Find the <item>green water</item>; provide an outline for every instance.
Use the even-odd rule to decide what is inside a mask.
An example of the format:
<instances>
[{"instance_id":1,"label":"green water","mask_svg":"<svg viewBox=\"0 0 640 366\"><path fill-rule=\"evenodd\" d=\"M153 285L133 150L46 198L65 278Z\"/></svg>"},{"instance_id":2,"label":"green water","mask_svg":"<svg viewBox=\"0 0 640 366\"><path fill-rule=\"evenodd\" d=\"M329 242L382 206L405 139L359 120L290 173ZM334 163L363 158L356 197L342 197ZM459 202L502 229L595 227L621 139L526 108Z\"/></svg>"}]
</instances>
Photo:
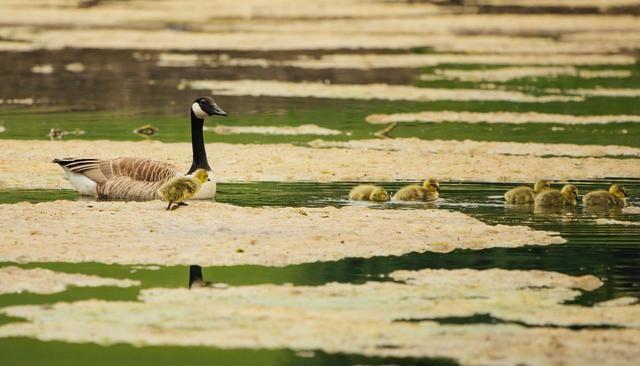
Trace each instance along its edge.
<instances>
[{"instance_id":1,"label":"green water","mask_svg":"<svg viewBox=\"0 0 640 366\"><path fill-rule=\"evenodd\" d=\"M209 68L195 67L163 68L156 65L157 55L150 51L148 60L138 60L129 51L104 51L80 52L76 50L0 53L0 74L5 82L0 84L0 99L35 98L34 106L0 105L0 126L4 127L0 139L47 139L51 127L67 131L83 130L83 136L67 135L64 139L98 140L144 140L132 130L146 124L151 124L161 129L152 139L166 142L189 141L188 108L195 97L207 91L177 89L181 80L226 80L249 79L343 83L385 83L440 88L483 88L482 83L451 81L419 81L419 74L432 73L437 68L486 69L486 65L441 65L437 67L419 69L369 70L310 70L275 67L223 67ZM640 98L593 97L580 102L524 103L493 101L433 101L423 102L375 100L351 100L234 96L216 96L217 103L229 113L229 117L207 120L207 125L221 124L239 126L294 126L312 124L341 131L341 135L266 136L253 134L223 135L205 132L206 142L252 143L305 143L315 139L338 140L374 138L374 133L386 126L370 124L364 121L369 114L429 111L516 112L533 112L583 115L640 114ZM416 137L424 139L536 142L640 146L640 125L633 123L576 126L555 124L470 124L452 121L448 123L402 123L390 133L391 137ZM630 71L633 75L628 78L581 79L576 77L526 78L495 84L499 88L540 95L545 89L608 88L636 88L640 83L640 65L626 66L592 66L579 69L611 68ZM58 71L51 74L31 74L29 68L43 58L57 70L62 70L67 62L82 62L88 70L80 74ZM254 57L268 58L270 54L259 54ZM11 85L22 85L18 90Z\"/></svg>"},{"instance_id":2,"label":"green water","mask_svg":"<svg viewBox=\"0 0 640 366\"><path fill-rule=\"evenodd\" d=\"M640 222L640 216L617 211L593 212L580 207L569 213L536 213L531 207L517 208L505 206L501 195L511 185L494 183L443 182L442 199L434 204L371 204L350 202L345 198L353 183L219 183L217 201L241 206L293 206L310 207L364 205L373 209L432 210L458 210L491 224L526 225L541 230L557 231L568 243L543 247L497 248L479 251L457 250L451 253L412 253L398 257L350 258L338 261L310 263L277 268L251 265L203 267L204 279L237 286L263 284L321 285L333 281L355 283L389 280L387 274L400 269L417 270L426 268L537 269L577 275L592 274L605 281L602 287L579 297L575 302L584 306L622 296L640 296L640 226L598 225L595 220L603 217L620 221ZM306 70L277 67L162 68L156 65L153 51L148 59L135 58L131 51L81 50L0 52L0 99L34 98L34 105L21 106L0 104L0 148L4 139L48 139L49 129L84 130L84 135L63 137L67 140L144 140L131 131L144 124L156 125L161 131L150 139L166 142L185 142L190 140L187 109L193 99L206 92L177 89L180 80L225 80L250 79L344 83L384 83L439 88L482 88L482 84L451 80L419 81L419 75L433 73L436 68L381 70ZM315 139L342 140L373 138L375 132L386 126L365 123L366 116L376 113L403 113L424 111L533 112L583 115L640 114L640 98L588 98L581 102L549 103L353 100L298 98L216 96L217 103L231 115L206 121L207 125L221 124L240 126L295 126L309 123L341 131L341 136L302 136L220 135L205 131L206 142L304 144ZM135 347L128 345L107 346L36 341L24 338L0 339L0 365L49 364L53 365L82 364L168 365L243 364L292 365L404 364L451 365L451 360L377 358L319 352L307 354L284 350L223 349L202 347ZM514 124L470 124L452 121L445 123L401 123L390 133L390 137L417 137L423 139L440 139L622 145L640 147L640 123L619 123L606 125ZM54 295L18 294L0 295L0 305L39 304L88 299L135 300L141 288L188 286L189 265L154 268L93 263L0 263L28 268L47 268L51 270L139 280L143 284L138 288L72 288ZM519 79L495 84L499 88L540 95L545 89L610 88L637 88L640 83L640 65L623 66L593 66L580 69L615 69L631 71L631 78L580 79L573 77ZM0 204L81 199L73 190L12 190L0 192ZM640 205L640 180L621 180L628 190L633 205ZM575 181L582 193L606 187L611 181ZM30 73L32 65L50 63L57 71L46 75ZM500 321L480 314L472 318L441 320L449 322L492 322ZM451 65L436 67L469 70L501 67L506 65ZM62 71L69 62L82 62L87 71L77 74ZM397 190L402 183L380 183L391 191ZM275 55L259 53L238 56L265 58ZM0 324L21 320L0 316ZM295 52L277 57L296 57Z\"/></svg>"},{"instance_id":3,"label":"green water","mask_svg":"<svg viewBox=\"0 0 640 366\"><path fill-rule=\"evenodd\" d=\"M492 224L524 224L537 229L556 231L569 241L565 244L541 247L535 246L511 249L497 248L479 251L459 250L447 254L429 253L412 253L402 256L376 257L368 259L352 258L331 262L321 262L287 266L282 268L251 265L203 267L204 280L227 283L236 286L263 284L321 285L332 281L358 283L389 280L387 275L396 270L417 270L427 268L459 269L466 268L540 269L576 275L593 274L605 282L602 287L579 297L575 302L587 307L596 302L624 296L640 296L640 270L637 265L640 254L640 226L596 225L594 219L604 217L624 221L640 222L640 215L626 214L616 210L607 212L591 212L581 207L570 213L535 213L531 207L515 208L505 205L501 196L509 184L442 182L442 198L436 204L405 204L393 203L375 204L351 202L345 198L353 183L290 183L266 182L262 183L219 183L216 201L245 206L301 206L308 207L366 205L374 209L401 209L405 210L442 209L461 211ZM212 360L224 364L253 363L285 365L311 364L336 365L359 363L370 364L408 364L443 365L456 364L449 360L372 358L354 355L328 354L316 351L311 357L286 350L223 349L199 347L134 347L126 345L105 346L69 344L61 342L41 342L22 338L0 339L0 353L6 356L4 364L44 363L54 355L53 365L97 357L105 364L121 363L126 360L132 364L169 364L177 362L196 365ZM91 274L107 277L137 279L143 284L138 288L71 288L64 292L51 295L23 294L0 295L0 306L78 301L85 299L125 300L134 301L141 289L155 287L188 287L189 266L156 267L112 265L96 263L34 263L28 264L0 263L0 266L15 265L25 268L48 268L54 271ZM27 190L0 191L0 204L27 201L34 203L63 199L79 199L73 191ZM640 205L640 181L623 180L622 182L632 197L631 204ZM583 192L605 187L608 182L581 181L575 182ZM493 322L497 320L479 316L472 319L455 319L459 322ZM393 192L402 183L380 183ZM0 323L21 320L4 317Z\"/></svg>"}]
</instances>

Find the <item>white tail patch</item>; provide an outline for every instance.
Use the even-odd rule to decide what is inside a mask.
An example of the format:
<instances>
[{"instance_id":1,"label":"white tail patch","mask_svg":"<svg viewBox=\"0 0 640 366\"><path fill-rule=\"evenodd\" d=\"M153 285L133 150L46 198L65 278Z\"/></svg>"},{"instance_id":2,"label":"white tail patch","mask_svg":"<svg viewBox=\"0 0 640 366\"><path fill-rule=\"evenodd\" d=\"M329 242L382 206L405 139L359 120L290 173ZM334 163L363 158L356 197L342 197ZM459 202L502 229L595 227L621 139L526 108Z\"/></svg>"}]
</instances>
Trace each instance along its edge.
<instances>
[{"instance_id":1,"label":"white tail patch","mask_svg":"<svg viewBox=\"0 0 640 366\"><path fill-rule=\"evenodd\" d=\"M77 173L72 172L65 168L65 172L70 182L79 194L87 196L97 196L97 184L92 180L83 174Z\"/></svg>"}]
</instances>

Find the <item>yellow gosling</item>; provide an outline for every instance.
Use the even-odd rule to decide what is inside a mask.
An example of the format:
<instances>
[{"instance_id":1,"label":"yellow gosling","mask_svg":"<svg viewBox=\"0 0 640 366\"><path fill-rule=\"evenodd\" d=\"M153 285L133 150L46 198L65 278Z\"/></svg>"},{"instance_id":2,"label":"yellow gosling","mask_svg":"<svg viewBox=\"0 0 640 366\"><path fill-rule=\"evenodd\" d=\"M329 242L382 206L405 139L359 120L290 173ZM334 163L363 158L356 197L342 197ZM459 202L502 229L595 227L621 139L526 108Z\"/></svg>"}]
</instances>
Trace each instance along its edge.
<instances>
[{"instance_id":1,"label":"yellow gosling","mask_svg":"<svg viewBox=\"0 0 640 366\"><path fill-rule=\"evenodd\" d=\"M435 179L432 178L425 181L422 186L416 184L403 187L393 196L393 200L402 201L434 201L439 198L439 194L440 188L439 182Z\"/></svg>"},{"instance_id":2,"label":"yellow gosling","mask_svg":"<svg viewBox=\"0 0 640 366\"><path fill-rule=\"evenodd\" d=\"M588 206L603 206L626 207L626 201L628 196L623 186L618 184L615 184L610 187L609 191L602 190L598 190L587 193L583 198L583 203Z\"/></svg>"},{"instance_id":3,"label":"yellow gosling","mask_svg":"<svg viewBox=\"0 0 640 366\"><path fill-rule=\"evenodd\" d=\"M385 202L389 200L389 195L385 189L381 187L373 185L358 185L351 190L348 197L352 200L364 201Z\"/></svg>"},{"instance_id":4,"label":"yellow gosling","mask_svg":"<svg viewBox=\"0 0 640 366\"><path fill-rule=\"evenodd\" d=\"M206 170L202 169L199 169L195 171L193 176L181 176L175 177L162 185L157 192L160 197L169 203L166 209L170 211L172 204L176 204L175 208L181 205L186 205L185 201L193 197L198 192L202 185L204 183L208 181L208 175Z\"/></svg>"},{"instance_id":5,"label":"yellow gosling","mask_svg":"<svg viewBox=\"0 0 640 366\"><path fill-rule=\"evenodd\" d=\"M545 180L537 180L535 183L533 188L526 186L519 186L509 190L504 195L505 199L508 204L530 204L534 203L536 195L543 191L551 188L549 181Z\"/></svg>"},{"instance_id":6,"label":"yellow gosling","mask_svg":"<svg viewBox=\"0 0 640 366\"><path fill-rule=\"evenodd\" d=\"M543 190L540 194L536 195L535 200L535 206L540 207L566 207L564 206L575 207L577 204L578 188L574 185L565 185L560 191L553 189Z\"/></svg>"}]
</instances>

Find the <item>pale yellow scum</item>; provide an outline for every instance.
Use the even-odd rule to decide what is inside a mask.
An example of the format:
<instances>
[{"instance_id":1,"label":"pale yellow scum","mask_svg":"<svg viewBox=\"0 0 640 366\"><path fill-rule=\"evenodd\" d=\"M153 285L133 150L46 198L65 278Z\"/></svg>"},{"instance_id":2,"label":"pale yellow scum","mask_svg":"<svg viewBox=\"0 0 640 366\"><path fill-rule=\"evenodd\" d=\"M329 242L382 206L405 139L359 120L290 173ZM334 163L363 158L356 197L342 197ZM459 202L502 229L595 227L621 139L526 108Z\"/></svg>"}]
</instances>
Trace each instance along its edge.
<instances>
[{"instance_id":1,"label":"pale yellow scum","mask_svg":"<svg viewBox=\"0 0 640 366\"><path fill-rule=\"evenodd\" d=\"M630 70L579 70L574 67L507 67L502 68L483 70L471 70L441 69L435 70L433 74L424 74L420 75L420 79L424 81L450 79L475 82L480 81L502 82L524 78L552 78L560 76L570 76L583 79L604 78L629 78L632 74Z\"/></svg>"},{"instance_id":2,"label":"pale yellow scum","mask_svg":"<svg viewBox=\"0 0 640 366\"><path fill-rule=\"evenodd\" d=\"M413 252L449 252L458 248L478 250L493 247L518 247L526 245L546 245L564 243L564 239L551 232L538 231L522 226L489 225L462 213L443 210L372 210L367 207L321 208L252 208L202 201L190 201L188 209L172 211L168 216L164 210L165 204L160 201L138 202L103 202L57 201L37 204L23 203L0 206L0 216L8 218L0 222L3 239L0 243L0 261L41 262L98 262L102 263L182 265L199 264L204 266L249 264L277 266L324 261L334 261L350 257L398 256Z\"/></svg>"},{"instance_id":3,"label":"pale yellow scum","mask_svg":"<svg viewBox=\"0 0 640 366\"><path fill-rule=\"evenodd\" d=\"M640 122L640 115L574 115L531 112L488 112L484 113L478 112L452 111L425 111L414 113L376 114L367 116L365 121L375 124L385 124L395 122L423 122L430 123L453 122L476 123L505 123L510 124L541 123L575 125L588 124L605 124L623 122Z\"/></svg>"},{"instance_id":4,"label":"pale yellow scum","mask_svg":"<svg viewBox=\"0 0 640 366\"><path fill-rule=\"evenodd\" d=\"M141 346L146 345L211 346L225 348L254 348L306 350L317 349L332 353L350 353L378 356L451 358L463 365L547 364L612 365L624 364L640 356L640 307L633 299L625 298L590 307L568 304L584 291L591 291L603 285L600 280L590 275L577 277L547 271L473 270L427 270L399 271L389 274L395 282L367 282L363 284L330 283L319 286L263 285L190 290L153 288L142 290L139 302L93 300L47 305L14 306L0 310L6 315L25 318L25 322L6 324L0 327L0 337L19 336L73 342L93 342L105 345L125 343ZM469 317L484 313L498 320L499 324L440 324L439 320L450 317ZM569 330L568 326L585 326L581 331ZM593 329L594 325L621 329Z\"/></svg>"},{"instance_id":5,"label":"pale yellow scum","mask_svg":"<svg viewBox=\"0 0 640 366\"><path fill-rule=\"evenodd\" d=\"M432 142L415 139L403 139L396 141L352 141L345 144L327 142L314 145L318 148L282 144L208 144L207 149L216 153L208 156L219 181L390 181L422 179L427 176L437 177L441 180L454 180L529 182L541 177L552 179L584 179L610 177L640 177L640 159L634 158L619 159L602 157L608 155L621 155L635 156L638 148L607 146L588 146L565 144L541 144L459 141ZM50 162L52 156L94 156L99 159L117 156L152 156L156 159L177 166L179 171L187 172L192 157L189 143L165 143L150 141L137 142L117 141L52 141L0 140L0 188L41 189L72 189L58 167ZM406 156L415 156L429 164L417 164ZM539 157L545 155L572 155L577 157ZM23 166L29 166L31 174L25 176Z\"/></svg>"},{"instance_id":6,"label":"pale yellow scum","mask_svg":"<svg viewBox=\"0 0 640 366\"><path fill-rule=\"evenodd\" d=\"M192 81L184 81L177 87L198 90L207 90L216 95L265 96L321 98L373 100L371 99L392 100L425 101L447 100L456 101L490 101L513 102L527 102L536 103L582 101L581 97L557 95L551 95L535 96L516 91L477 89L462 89L422 88L410 86L382 84L328 84L313 82L304 82L300 83L262 80L238 80L234 81L210 80L194 80Z\"/></svg>"},{"instance_id":7,"label":"pale yellow scum","mask_svg":"<svg viewBox=\"0 0 640 366\"><path fill-rule=\"evenodd\" d=\"M139 286L141 282L125 279L120 279L108 278L91 275L57 272L42 268L23 269L15 266L10 266L6 267L0 267L0 294L36 293L37 294L51 294L65 291L69 287L91 287L114 286L124 288L124 287Z\"/></svg>"},{"instance_id":8,"label":"pale yellow scum","mask_svg":"<svg viewBox=\"0 0 640 366\"><path fill-rule=\"evenodd\" d=\"M451 54L445 53L423 54L331 54L318 57L300 56L286 60L272 60L260 58L254 58L232 57L227 54L211 55L163 52L156 56L149 54L143 56L150 57L155 57L157 65L163 67L192 67L200 65L215 66L254 66L259 67L286 66L307 69L321 69L334 68L357 69L400 68L413 68L451 64L517 65L525 66L532 65L578 66L583 65L631 65L635 64L635 58L629 55L567 54L549 54L542 58L536 55L522 54Z\"/></svg>"}]
</instances>

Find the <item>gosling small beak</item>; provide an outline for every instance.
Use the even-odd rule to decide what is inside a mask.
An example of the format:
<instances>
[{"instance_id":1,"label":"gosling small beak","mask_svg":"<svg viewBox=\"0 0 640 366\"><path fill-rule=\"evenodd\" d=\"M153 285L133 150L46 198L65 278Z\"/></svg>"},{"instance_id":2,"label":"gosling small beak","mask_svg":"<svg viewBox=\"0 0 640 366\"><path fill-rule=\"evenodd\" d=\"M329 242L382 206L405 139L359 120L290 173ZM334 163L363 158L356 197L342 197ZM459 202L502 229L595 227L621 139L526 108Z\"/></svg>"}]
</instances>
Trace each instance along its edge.
<instances>
[{"instance_id":1,"label":"gosling small beak","mask_svg":"<svg viewBox=\"0 0 640 366\"><path fill-rule=\"evenodd\" d=\"M435 187L437 192L440 192L440 188L441 187L437 186Z\"/></svg>"},{"instance_id":2,"label":"gosling small beak","mask_svg":"<svg viewBox=\"0 0 640 366\"><path fill-rule=\"evenodd\" d=\"M625 191L623 191L624 198L625 197L629 197L628 193Z\"/></svg>"}]
</instances>

